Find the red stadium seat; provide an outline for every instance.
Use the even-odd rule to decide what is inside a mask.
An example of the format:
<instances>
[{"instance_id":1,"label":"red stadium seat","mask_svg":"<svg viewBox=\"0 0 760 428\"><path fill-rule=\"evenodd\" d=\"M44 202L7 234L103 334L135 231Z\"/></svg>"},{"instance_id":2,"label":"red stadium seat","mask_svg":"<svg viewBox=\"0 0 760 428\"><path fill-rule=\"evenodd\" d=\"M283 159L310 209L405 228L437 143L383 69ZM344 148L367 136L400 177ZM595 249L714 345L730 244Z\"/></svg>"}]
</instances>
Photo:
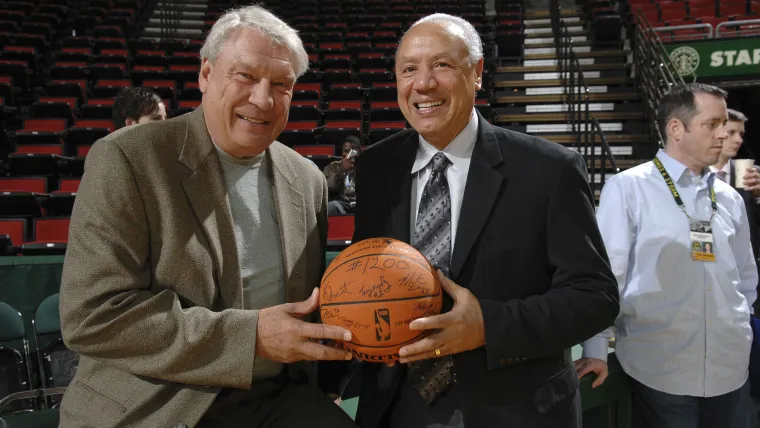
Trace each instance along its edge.
<instances>
[{"instance_id":1,"label":"red stadium seat","mask_svg":"<svg viewBox=\"0 0 760 428\"><path fill-rule=\"evenodd\" d=\"M362 125L361 121L356 120L354 121L330 121L326 122L322 135L323 141L328 144L338 145L343 143L346 136L351 135L359 137L361 135Z\"/></svg>"},{"instance_id":2,"label":"red stadium seat","mask_svg":"<svg viewBox=\"0 0 760 428\"><path fill-rule=\"evenodd\" d=\"M80 120L75 123L74 128L105 128L112 132L113 132L114 128L113 120L109 120Z\"/></svg>"},{"instance_id":3,"label":"red stadium seat","mask_svg":"<svg viewBox=\"0 0 760 428\"><path fill-rule=\"evenodd\" d=\"M36 218L34 221L34 242L67 242L68 240L70 218Z\"/></svg>"},{"instance_id":4,"label":"red stadium seat","mask_svg":"<svg viewBox=\"0 0 760 428\"><path fill-rule=\"evenodd\" d=\"M326 121L362 120L362 101L329 101L327 109L324 114Z\"/></svg>"},{"instance_id":5,"label":"red stadium seat","mask_svg":"<svg viewBox=\"0 0 760 428\"><path fill-rule=\"evenodd\" d=\"M335 146L331 145L309 145L307 146L294 146L293 149L300 154L305 156L308 155L312 155L335 156Z\"/></svg>"},{"instance_id":6,"label":"red stadium seat","mask_svg":"<svg viewBox=\"0 0 760 428\"><path fill-rule=\"evenodd\" d=\"M26 219L2 218L0 221L0 234L5 234L10 236L11 241L14 246L21 246L26 240L27 233L26 232Z\"/></svg>"},{"instance_id":7,"label":"red stadium seat","mask_svg":"<svg viewBox=\"0 0 760 428\"><path fill-rule=\"evenodd\" d=\"M88 154L92 146L90 145L78 145L77 148L77 156L82 157L86 157Z\"/></svg>"},{"instance_id":8,"label":"red stadium seat","mask_svg":"<svg viewBox=\"0 0 760 428\"><path fill-rule=\"evenodd\" d=\"M328 217L328 242L327 244L330 249L344 248L351 244L354 231L354 215L336 215Z\"/></svg>"},{"instance_id":9,"label":"red stadium seat","mask_svg":"<svg viewBox=\"0 0 760 428\"><path fill-rule=\"evenodd\" d=\"M47 192L47 179L43 177L27 177L29 178L2 177L0 180L0 191L5 192L30 192L42 194Z\"/></svg>"},{"instance_id":10,"label":"red stadium seat","mask_svg":"<svg viewBox=\"0 0 760 428\"><path fill-rule=\"evenodd\" d=\"M77 192L80 184L81 179L64 178L59 180L59 186L58 190L64 192Z\"/></svg>"},{"instance_id":11,"label":"red stadium seat","mask_svg":"<svg viewBox=\"0 0 760 428\"><path fill-rule=\"evenodd\" d=\"M47 154L51 154L61 156L63 155L64 148L62 144L25 144L19 145L17 147L16 153Z\"/></svg>"},{"instance_id":12,"label":"red stadium seat","mask_svg":"<svg viewBox=\"0 0 760 428\"><path fill-rule=\"evenodd\" d=\"M63 132L66 128L66 120L62 119L28 119L23 121L23 130L26 131L49 132Z\"/></svg>"}]
</instances>

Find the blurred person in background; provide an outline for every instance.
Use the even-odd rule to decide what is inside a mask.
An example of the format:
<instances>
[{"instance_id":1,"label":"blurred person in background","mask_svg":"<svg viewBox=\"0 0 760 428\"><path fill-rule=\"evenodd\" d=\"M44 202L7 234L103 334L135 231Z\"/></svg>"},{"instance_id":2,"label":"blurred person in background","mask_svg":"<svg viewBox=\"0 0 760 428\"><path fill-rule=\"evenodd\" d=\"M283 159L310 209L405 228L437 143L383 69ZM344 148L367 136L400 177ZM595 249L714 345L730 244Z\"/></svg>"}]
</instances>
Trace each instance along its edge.
<instances>
[{"instance_id":1,"label":"blurred person in background","mask_svg":"<svg viewBox=\"0 0 760 428\"><path fill-rule=\"evenodd\" d=\"M166 120L167 116L166 107L160 97L155 92L150 89L141 87L130 87L125 89L116 96L112 109L113 117L113 121L116 129L120 129L126 126L129 126L157 121Z\"/></svg>"},{"instance_id":2,"label":"blurred person in background","mask_svg":"<svg viewBox=\"0 0 760 428\"><path fill-rule=\"evenodd\" d=\"M354 182L356 157L361 150L361 143L359 138L352 135L346 137L342 147L342 152L341 159L330 163L324 168L323 172L327 180L328 190L328 215L341 215L353 213L355 205L355 184Z\"/></svg>"}]
</instances>

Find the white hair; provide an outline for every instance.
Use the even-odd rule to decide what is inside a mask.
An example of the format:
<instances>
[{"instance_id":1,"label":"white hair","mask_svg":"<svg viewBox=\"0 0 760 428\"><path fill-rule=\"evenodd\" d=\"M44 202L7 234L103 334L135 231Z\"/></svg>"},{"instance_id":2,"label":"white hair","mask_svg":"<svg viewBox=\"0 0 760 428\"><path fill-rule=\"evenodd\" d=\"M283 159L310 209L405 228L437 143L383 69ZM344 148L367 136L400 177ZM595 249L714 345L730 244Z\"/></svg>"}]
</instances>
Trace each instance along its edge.
<instances>
[{"instance_id":1,"label":"white hair","mask_svg":"<svg viewBox=\"0 0 760 428\"><path fill-rule=\"evenodd\" d=\"M200 51L201 57L208 59L213 65L219 55L224 44L231 35L244 28L258 31L273 41L276 45L284 47L290 52L293 58L293 67L297 78L303 75L308 68L309 60L302 41L298 35L297 31L270 12L260 6L252 5L228 11L218 19L211 29Z\"/></svg>"},{"instance_id":2,"label":"white hair","mask_svg":"<svg viewBox=\"0 0 760 428\"><path fill-rule=\"evenodd\" d=\"M461 38L468 52L468 62L470 66L476 64L479 60L483 58L483 51L481 39L477 31L472 24L462 18L442 13L436 13L423 17L410 26L407 32L419 24L428 23L432 23L443 24L445 30L456 36ZM455 26L453 29L451 23Z\"/></svg>"}]
</instances>

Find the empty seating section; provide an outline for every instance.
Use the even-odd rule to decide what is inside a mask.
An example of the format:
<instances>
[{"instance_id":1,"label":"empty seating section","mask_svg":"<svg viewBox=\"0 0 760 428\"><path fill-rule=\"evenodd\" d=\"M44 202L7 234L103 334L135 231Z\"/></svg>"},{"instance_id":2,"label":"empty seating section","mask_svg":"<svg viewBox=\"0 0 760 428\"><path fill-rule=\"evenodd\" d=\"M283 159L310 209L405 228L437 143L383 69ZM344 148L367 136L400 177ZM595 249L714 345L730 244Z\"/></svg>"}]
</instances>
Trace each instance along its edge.
<instances>
[{"instance_id":1,"label":"empty seating section","mask_svg":"<svg viewBox=\"0 0 760 428\"><path fill-rule=\"evenodd\" d=\"M750 20L760 18L760 1L730 0L695 0L673 1L637 0L629 0L630 9L632 13L642 12L653 27L671 27L696 24L710 24L714 29L720 22ZM673 39L706 38L708 33L704 28L680 28L672 31L658 32L664 42Z\"/></svg>"}]
</instances>

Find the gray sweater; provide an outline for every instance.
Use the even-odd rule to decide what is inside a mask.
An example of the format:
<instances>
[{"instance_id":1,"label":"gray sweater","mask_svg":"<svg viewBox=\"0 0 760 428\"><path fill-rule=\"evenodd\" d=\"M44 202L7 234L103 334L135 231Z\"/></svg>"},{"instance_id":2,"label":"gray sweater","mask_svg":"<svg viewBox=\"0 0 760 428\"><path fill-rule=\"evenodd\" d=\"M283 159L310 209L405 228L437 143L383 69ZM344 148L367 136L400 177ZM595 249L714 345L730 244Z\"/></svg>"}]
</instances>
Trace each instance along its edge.
<instances>
[{"instance_id":1,"label":"gray sweater","mask_svg":"<svg viewBox=\"0 0 760 428\"><path fill-rule=\"evenodd\" d=\"M266 151L255 157L242 159L234 158L217 147L218 156L221 163L233 221L243 289L244 309L261 309L285 303L284 270L282 259L282 246L277 213L275 207L270 163L266 157ZM280 363L256 357L254 364L254 380L272 377L280 373L284 365Z\"/></svg>"}]
</instances>

